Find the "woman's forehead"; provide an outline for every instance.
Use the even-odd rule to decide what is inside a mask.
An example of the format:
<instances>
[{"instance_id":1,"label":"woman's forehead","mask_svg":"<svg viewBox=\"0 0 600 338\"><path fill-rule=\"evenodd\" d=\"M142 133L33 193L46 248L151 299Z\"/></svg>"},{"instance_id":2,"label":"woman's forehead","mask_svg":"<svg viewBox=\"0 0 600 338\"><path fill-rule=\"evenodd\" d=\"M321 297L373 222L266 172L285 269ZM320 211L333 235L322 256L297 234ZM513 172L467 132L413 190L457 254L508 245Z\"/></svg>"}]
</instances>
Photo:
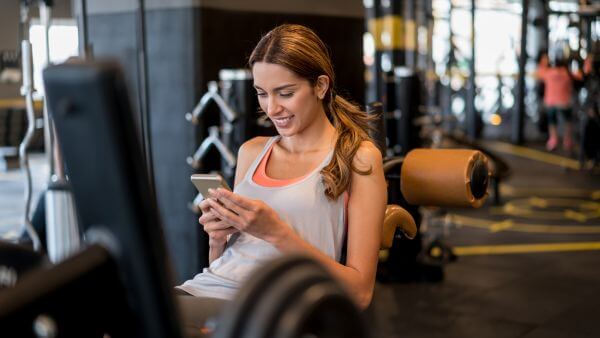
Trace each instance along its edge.
<instances>
[{"instance_id":1,"label":"woman's forehead","mask_svg":"<svg viewBox=\"0 0 600 338\"><path fill-rule=\"evenodd\" d=\"M254 80L254 84L261 87L266 86L278 85L283 82L293 83L302 82L303 79L293 72L287 68L283 66L277 64L262 62L258 62L253 65L252 71Z\"/></svg>"}]
</instances>

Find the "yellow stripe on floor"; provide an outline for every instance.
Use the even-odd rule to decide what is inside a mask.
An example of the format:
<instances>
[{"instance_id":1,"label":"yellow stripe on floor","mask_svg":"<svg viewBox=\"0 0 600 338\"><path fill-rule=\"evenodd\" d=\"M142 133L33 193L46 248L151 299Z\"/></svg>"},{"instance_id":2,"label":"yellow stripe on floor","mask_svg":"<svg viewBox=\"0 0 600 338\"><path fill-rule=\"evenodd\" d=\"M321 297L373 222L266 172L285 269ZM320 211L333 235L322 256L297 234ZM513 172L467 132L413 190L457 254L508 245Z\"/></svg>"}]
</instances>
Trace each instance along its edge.
<instances>
[{"instance_id":1,"label":"yellow stripe on floor","mask_svg":"<svg viewBox=\"0 0 600 338\"><path fill-rule=\"evenodd\" d=\"M600 200L600 190L595 190L576 188L566 188L544 187L517 187L505 184L500 184L500 196L517 197L543 196L546 197L563 197L582 198L596 200Z\"/></svg>"},{"instance_id":2,"label":"yellow stripe on floor","mask_svg":"<svg viewBox=\"0 0 600 338\"><path fill-rule=\"evenodd\" d=\"M457 256L480 255L490 255L511 254L530 253L553 252L583 251L600 250L600 242L573 242L571 243L554 243L532 244L491 245L487 246L461 246L453 247L453 251Z\"/></svg>"},{"instance_id":3,"label":"yellow stripe on floor","mask_svg":"<svg viewBox=\"0 0 600 338\"><path fill-rule=\"evenodd\" d=\"M450 214L450 222L457 226L466 226L489 230L491 232L506 231L510 231L532 233L543 233L566 234L600 234L600 225L573 225L569 224L561 225L554 225L540 224L516 222L510 219L500 220L481 219L477 218L454 214Z\"/></svg>"},{"instance_id":4,"label":"yellow stripe on floor","mask_svg":"<svg viewBox=\"0 0 600 338\"><path fill-rule=\"evenodd\" d=\"M576 170L580 170L580 165L578 161L565 157L525 147L513 145L508 143L494 141L490 142L485 142L486 146L493 150L500 152L514 155L542 162L551 164Z\"/></svg>"}]
</instances>

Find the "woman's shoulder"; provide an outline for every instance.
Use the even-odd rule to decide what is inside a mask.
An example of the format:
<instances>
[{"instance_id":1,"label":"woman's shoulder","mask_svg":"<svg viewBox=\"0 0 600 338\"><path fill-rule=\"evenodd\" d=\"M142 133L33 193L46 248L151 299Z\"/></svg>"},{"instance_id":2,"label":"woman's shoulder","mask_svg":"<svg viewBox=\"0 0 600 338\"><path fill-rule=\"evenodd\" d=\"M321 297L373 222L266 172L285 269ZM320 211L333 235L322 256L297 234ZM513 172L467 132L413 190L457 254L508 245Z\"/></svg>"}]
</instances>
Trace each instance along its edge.
<instances>
[{"instance_id":1,"label":"woman's shoulder","mask_svg":"<svg viewBox=\"0 0 600 338\"><path fill-rule=\"evenodd\" d=\"M238 154L238 160L243 161L244 159L248 159L251 161L255 159L260 153L264 148L270 137L259 136L251 139L243 143L239 149Z\"/></svg>"},{"instance_id":2,"label":"woman's shoulder","mask_svg":"<svg viewBox=\"0 0 600 338\"><path fill-rule=\"evenodd\" d=\"M235 184L238 185L246 174L247 171L253 162L260 153L268 141L270 137L255 137L242 144L238 151L237 163L236 176Z\"/></svg>"},{"instance_id":3,"label":"woman's shoulder","mask_svg":"<svg viewBox=\"0 0 600 338\"><path fill-rule=\"evenodd\" d=\"M362 141L353 159L353 163L356 168L360 170L368 170L369 168L373 168L373 166L381 166L383 161L381 152L377 146L370 140Z\"/></svg>"}]
</instances>

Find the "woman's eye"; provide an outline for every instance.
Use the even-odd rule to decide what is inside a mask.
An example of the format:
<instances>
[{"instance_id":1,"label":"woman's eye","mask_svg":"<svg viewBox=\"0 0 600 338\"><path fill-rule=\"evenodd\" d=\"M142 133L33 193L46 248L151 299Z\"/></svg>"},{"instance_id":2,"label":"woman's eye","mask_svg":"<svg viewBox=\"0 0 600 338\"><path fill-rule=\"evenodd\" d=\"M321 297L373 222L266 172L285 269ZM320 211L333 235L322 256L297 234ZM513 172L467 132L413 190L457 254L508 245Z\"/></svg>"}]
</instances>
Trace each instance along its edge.
<instances>
[{"instance_id":1,"label":"woman's eye","mask_svg":"<svg viewBox=\"0 0 600 338\"><path fill-rule=\"evenodd\" d=\"M293 96L294 93L292 92L284 92L280 93L280 96L285 97L289 97Z\"/></svg>"},{"instance_id":2,"label":"woman's eye","mask_svg":"<svg viewBox=\"0 0 600 338\"><path fill-rule=\"evenodd\" d=\"M267 94L263 92L258 92L255 94L259 97L266 97Z\"/></svg>"}]
</instances>

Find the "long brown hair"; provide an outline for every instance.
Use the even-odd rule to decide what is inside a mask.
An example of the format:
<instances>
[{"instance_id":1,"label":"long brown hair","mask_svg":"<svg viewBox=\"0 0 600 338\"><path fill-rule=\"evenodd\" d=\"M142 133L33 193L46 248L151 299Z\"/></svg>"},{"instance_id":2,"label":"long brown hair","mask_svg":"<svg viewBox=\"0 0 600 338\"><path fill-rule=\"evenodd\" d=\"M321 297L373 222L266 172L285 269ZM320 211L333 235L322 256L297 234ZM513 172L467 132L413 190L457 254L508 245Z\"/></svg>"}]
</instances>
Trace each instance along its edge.
<instances>
[{"instance_id":1,"label":"long brown hair","mask_svg":"<svg viewBox=\"0 0 600 338\"><path fill-rule=\"evenodd\" d=\"M338 197L350 187L352 171L365 175L371 174L372 168L362 171L353 166L353 159L363 141L371 139L368 132L371 128L369 124L371 117L354 104L336 94L335 87L335 76L328 48L318 36L310 29L301 25L285 24L275 28L262 37L253 51L249 59L249 65L251 69L256 62L263 62L281 65L290 70L300 77L306 79L314 88L320 75L327 75L330 80L329 88L323 99L323 106L338 134L331 162L321 170L325 188L325 195L332 200Z\"/></svg>"}]
</instances>

